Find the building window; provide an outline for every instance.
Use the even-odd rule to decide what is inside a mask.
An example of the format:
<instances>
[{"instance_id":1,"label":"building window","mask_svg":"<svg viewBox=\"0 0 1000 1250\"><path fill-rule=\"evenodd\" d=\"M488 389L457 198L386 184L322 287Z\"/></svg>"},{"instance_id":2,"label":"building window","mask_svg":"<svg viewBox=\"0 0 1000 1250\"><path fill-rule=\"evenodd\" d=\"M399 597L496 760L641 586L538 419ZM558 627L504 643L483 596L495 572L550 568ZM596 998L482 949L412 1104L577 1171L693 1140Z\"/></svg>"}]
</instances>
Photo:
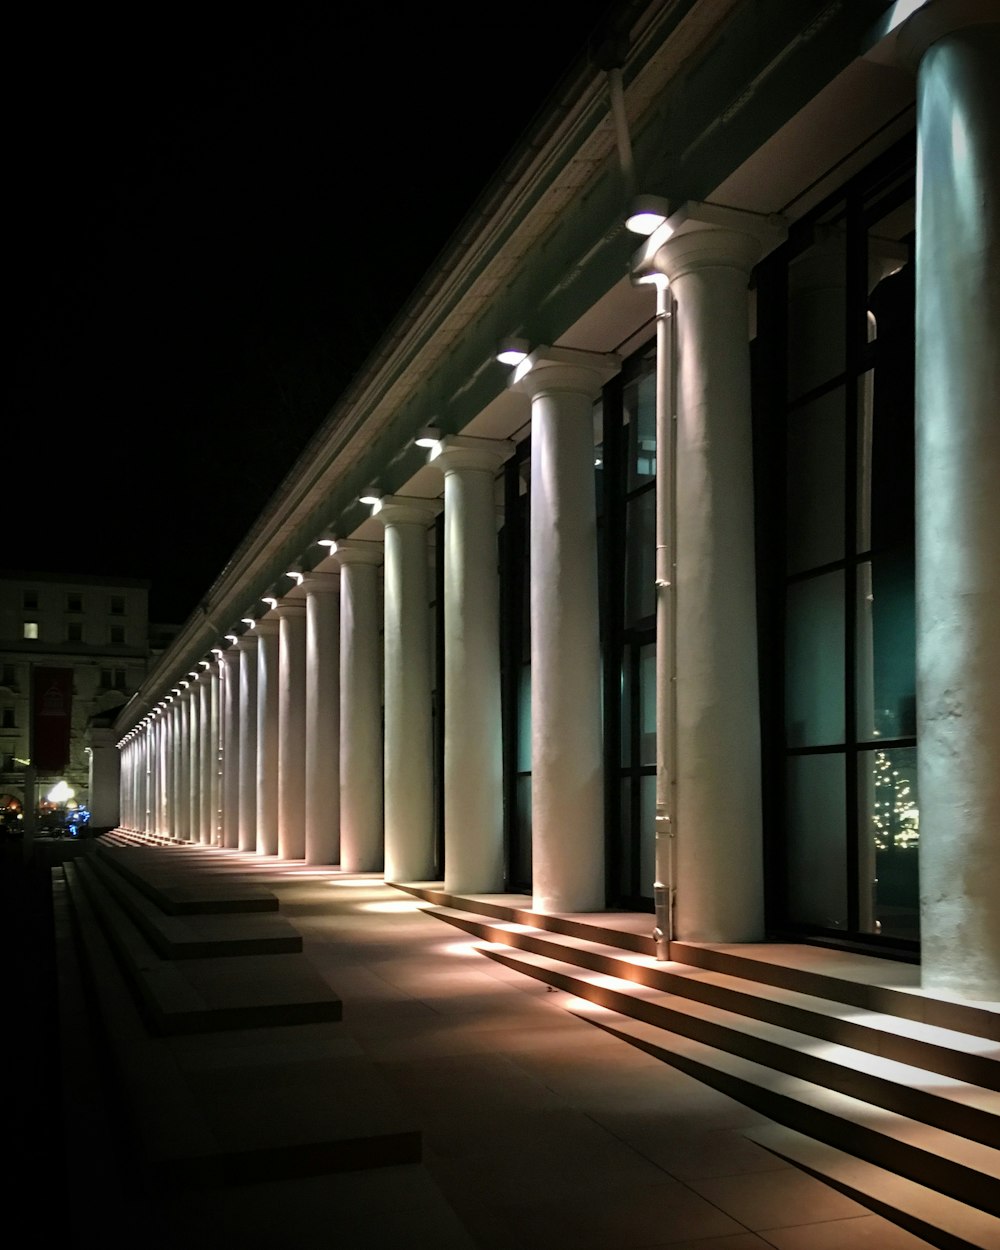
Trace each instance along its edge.
<instances>
[{"instance_id":1,"label":"building window","mask_svg":"<svg viewBox=\"0 0 1000 1250\"><path fill-rule=\"evenodd\" d=\"M32 589L23 591L23 607L25 610L34 611L38 609L38 596L37 591Z\"/></svg>"},{"instance_id":2,"label":"building window","mask_svg":"<svg viewBox=\"0 0 1000 1250\"><path fill-rule=\"evenodd\" d=\"M25 621L23 627L23 635L24 639L32 639L37 640L39 636L39 627L37 621Z\"/></svg>"},{"instance_id":3,"label":"building window","mask_svg":"<svg viewBox=\"0 0 1000 1250\"><path fill-rule=\"evenodd\" d=\"M0 714L0 727L7 729L13 729L17 727L16 724L15 711L13 707L5 707Z\"/></svg>"},{"instance_id":4,"label":"building window","mask_svg":"<svg viewBox=\"0 0 1000 1250\"><path fill-rule=\"evenodd\" d=\"M4 772L13 772L15 768L15 757L13 752L4 752L0 754L0 766Z\"/></svg>"},{"instance_id":5,"label":"building window","mask_svg":"<svg viewBox=\"0 0 1000 1250\"><path fill-rule=\"evenodd\" d=\"M914 173L911 137L800 222L758 275L757 462L763 472L758 488L762 590L767 800L783 819L774 823L770 854L780 867L781 885L775 892L770 922L784 930L915 948L919 937L918 887L919 797L916 753L914 539Z\"/></svg>"},{"instance_id":6,"label":"building window","mask_svg":"<svg viewBox=\"0 0 1000 1250\"><path fill-rule=\"evenodd\" d=\"M0 670L0 684L11 689L16 689L16 670L14 665L9 663L5 663Z\"/></svg>"},{"instance_id":7,"label":"building window","mask_svg":"<svg viewBox=\"0 0 1000 1250\"><path fill-rule=\"evenodd\" d=\"M111 645L124 645L125 641L125 631L123 626L115 625L110 628L110 639Z\"/></svg>"},{"instance_id":8,"label":"building window","mask_svg":"<svg viewBox=\"0 0 1000 1250\"><path fill-rule=\"evenodd\" d=\"M122 595L111 595L110 600L110 611L112 615L124 615L125 611L125 597Z\"/></svg>"},{"instance_id":9,"label":"building window","mask_svg":"<svg viewBox=\"0 0 1000 1250\"><path fill-rule=\"evenodd\" d=\"M69 622L67 626L67 642L82 642L83 638L83 629L82 622Z\"/></svg>"},{"instance_id":10,"label":"building window","mask_svg":"<svg viewBox=\"0 0 1000 1250\"><path fill-rule=\"evenodd\" d=\"M67 594L67 612L82 612L83 608L82 594L75 592L71 592Z\"/></svg>"},{"instance_id":11,"label":"building window","mask_svg":"<svg viewBox=\"0 0 1000 1250\"><path fill-rule=\"evenodd\" d=\"M115 690L124 692L126 688L126 670L122 668L101 668L100 673L100 689L105 690Z\"/></svg>"}]
</instances>

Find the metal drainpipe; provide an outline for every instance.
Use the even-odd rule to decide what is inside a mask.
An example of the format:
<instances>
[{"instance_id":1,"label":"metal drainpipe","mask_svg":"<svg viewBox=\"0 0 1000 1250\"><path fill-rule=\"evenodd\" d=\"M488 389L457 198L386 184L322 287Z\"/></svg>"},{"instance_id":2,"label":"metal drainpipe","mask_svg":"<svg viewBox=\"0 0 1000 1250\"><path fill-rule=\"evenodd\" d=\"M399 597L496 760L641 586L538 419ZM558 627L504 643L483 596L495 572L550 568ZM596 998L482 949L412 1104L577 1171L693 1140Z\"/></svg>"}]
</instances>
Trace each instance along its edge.
<instances>
[{"instance_id":1,"label":"metal drainpipe","mask_svg":"<svg viewBox=\"0 0 1000 1250\"><path fill-rule=\"evenodd\" d=\"M676 422L674 398L674 336L673 301L665 278L657 282L655 407L656 435L656 529L655 574L656 596L656 761L655 870L654 893L656 959L669 960L674 931L676 891L676 643L675 632L676 606Z\"/></svg>"}]
</instances>

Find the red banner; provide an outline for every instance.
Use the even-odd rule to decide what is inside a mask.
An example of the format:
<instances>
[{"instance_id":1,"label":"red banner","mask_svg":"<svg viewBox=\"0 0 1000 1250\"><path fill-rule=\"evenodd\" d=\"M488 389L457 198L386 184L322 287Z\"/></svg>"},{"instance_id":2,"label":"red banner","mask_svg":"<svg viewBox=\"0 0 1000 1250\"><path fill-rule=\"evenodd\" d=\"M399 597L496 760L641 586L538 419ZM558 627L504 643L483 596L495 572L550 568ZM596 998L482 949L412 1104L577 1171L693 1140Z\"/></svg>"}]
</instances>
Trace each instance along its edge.
<instances>
[{"instance_id":1,"label":"red banner","mask_svg":"<svg viewBox=\"0 0 1000 1250\"><path fill-rule=\"evenodd\" d=\"M32 671L32 714L33 742L31 748L32 762L38 771L44 773L59 773L65 770L70 758L70 737L72 714L73 671L71 668L58 668L35 666Z\"/></svg>"}]
</instances>

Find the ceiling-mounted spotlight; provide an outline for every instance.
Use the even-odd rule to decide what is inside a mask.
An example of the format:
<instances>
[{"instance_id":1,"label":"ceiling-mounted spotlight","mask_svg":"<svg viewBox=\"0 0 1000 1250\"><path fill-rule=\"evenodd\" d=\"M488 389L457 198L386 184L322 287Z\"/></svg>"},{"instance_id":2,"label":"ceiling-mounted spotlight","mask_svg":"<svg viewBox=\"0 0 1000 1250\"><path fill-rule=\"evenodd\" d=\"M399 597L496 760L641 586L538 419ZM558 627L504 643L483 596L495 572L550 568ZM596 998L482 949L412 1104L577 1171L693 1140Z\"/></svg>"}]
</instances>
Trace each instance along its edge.
<instances>
[{"instance_id":1,"label":"ceiling-mounted spotlight","mask_svg":"<svg viewBox=\"0 0 1000 1250\"><path fill-rule=\"evenodd\" d=\"M278 599L272 596L262 596L262 602L268 605L269 610L277 607Z\"/></svg>"},{"instance_id":2,"label":"ceiling-mounted spotlight","mask_svg":"<svg viewBox=\"0 0 1000 1250\"><path fill-rule=\"evenodd\" d=\"M440 440L442 436L441 430L434 426L429 426L423 428L418 434L414 441L416 446L424 448L433 448Z\"/></svg>"},{"instance_id":3,"label":"ceiling-mounted spotlight","mask_svg":"<svg viewBox=\"0 0 1000 1250\"><path fill-rule=\"evenodd\" d=\"M379 502L382 496L382 493L377 486L368 486L359 496L359 502L368 506L372 506Z\"/></svg>"},{"instance_id":4,"label":"ceiling-mounted spotlight","mask_svg":"<svg viewBox=\"0 0 1000 1250\"><path fill-rule=\"evenodd\" d=\"M641 195L634 198L630 206L625 222L626 227L630 232L644 236L649 236L665 223L670 214L670 203L663 197L655 195Z\"/></svg>"},{"instance_id":5,"label":"ceiling-mounted spotlight","mask_svg":"<svg viewBox=\"0 0 1000 1250\"><path fill-rule=\"evenodd\" d=\"M498 344L496 355L496 360L502 364L514 366L518 365L526 358L530 351L530 344L526 339L518 337L507 337Z\"/></svg>"}]
</instances>

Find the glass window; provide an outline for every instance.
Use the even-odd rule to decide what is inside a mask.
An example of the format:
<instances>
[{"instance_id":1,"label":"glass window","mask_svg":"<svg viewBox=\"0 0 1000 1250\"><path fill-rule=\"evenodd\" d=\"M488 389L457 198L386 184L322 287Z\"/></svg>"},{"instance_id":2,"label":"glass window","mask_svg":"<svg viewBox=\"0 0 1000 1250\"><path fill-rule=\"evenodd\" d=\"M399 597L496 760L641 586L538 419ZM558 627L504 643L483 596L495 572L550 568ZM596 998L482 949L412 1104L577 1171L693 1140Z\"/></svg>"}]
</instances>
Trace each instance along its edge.
<instances>
[{"instance_id":1,"label":"glass window","mask_svg":"<svg viewBox=\"0 0 1000 1250\"><path fill-rule=\"evenodd\" d=\"M788 275L789 297L788 333L788 399L792 401L839 376L845 369L846 260L845 233L840 224L820 223L814 229L814 242L791 262Z\"/></svg>"},{"instance_id":2,"label":"glass window","mask_svg":"<svg viewBox=\"0 0 1000 1250\"><path fill-rule=\"evenodd\" d=\"M111 595L110 600L110 612L114 615L123 615L125 612L125 597L121 595Z\"/></svg>"},{"instance_id":3,"label":"glass window","mask_svg":"<svg viewBox=\"0 0 1000 1250\"><path fill-rule=\"evenodd\" d=\"M656 765L656 647L653 643L641 646L639 654L639 696L640 700L639 719L640 733L639 756L639 765Z\"/></svg>"},{"instance_id":4,"label":"glass window","mask_svg":"<svg viewBox=\"0 0 1000 1250\"><path fill-rule=\"evenodd\" d=\"M655 545L656 541L655 490L649 489L628 502L626 516L626 548L625 625L632 625L655 614Z\"/></svg>"},{"instance_id":5,"label":"glass window","mask_svg":"<svg viewBox=\"0 0 1000 1250\"><path fill-rule=\"evenodd\" d=\"M845 758L839 752L789 757L787 762L788 872L788 918L793 922L843 930L847 925Z\"/></svg>"},{"instance_id":6,"label":"glass window","mask_svg":"<svg viewBox=\"0 0 1000 1250\"><path fill-rule=\"evenodd\" d=\"M25 621L23 627L23 635L24 639L38 639L39 635L39 627L37 621Z\"/></svg>"},{"instance_id":7,"label":"glass window","mask_svg":"<svg viewBox=\"0 0 1000 1250\"><path fill-rule=\"evenodd\" d=\"M14 688L16 684L16 670L13 664L6 663L2 665L2 673L0 673L0 684L9 688Z\"/></svg>"},{"instance_id":8,"label":"glass window","mask_svg":"<svg viewBox=\"0 0 1000 1250\"><path fill-rule=\"evenodd\" d=\"M36 590L32 589L26 589L23 593L23 609L31 611L37 610L38 606L38 594Z\"/></svg>"},{"instance_id":9,"label":"glass window","mask_svg":"<svg viewBox=\"0 0 1000 1250\"><path fill-rule=\"evenodd\" d=\"M0 716L0 724L4 729L16 728L15 710L11 707L4 707Z\"/></svg>"},{"instance_id":10,"label":"glass window","mask_svg":"<svg viewBox=\"0 0 1000 1250\"><path fill-rule=\"evenodd\" d=\"M886 750L876 749L859 753L860 800L859 849L861 928L866 931L899 938L914 939L918 938L919 912L918 851L919 843L919 797L916 747L905 747Z\"/></svg>"},{"instance_id":11,"label":"glass window","mask_svg":"<svg viewBox=\"0 0 1000 1250\"><path fill-rule=\"evenodd\" d=\"M649 370L627 386L624 395L624 417L626 424L628 448L628 492L632 491L655 479L656 461L655 370L652 360L649 364Z\"/></svg>"},{"instance_id":12,"label":"glass window","mask_svg":"<svg viewBox=\"0 0 1000 1250\"><path fill-rule=\"evenodd\" d=\"M83 628L81 622L69 622L67 626L67 642L81 642L83 638Z\"/></svg>"},{"instance_id":13,"label":"glass window","mask_svg":"<svg viewBox=\"0 0 1000 1250\"><path fill-rule=\"evenodd\" d=\"M787 589L786 610L786 740L790 747L842 744L845 734L844 573L836 571L790 584Z\"/></svg>"},{"instance_id":14,"label":"glass window","mask_svg":"<svg viewBox=\"0 0 1000 1250\"><path fill-rule=\"evenodd\" d=\"M67 594L67 611L72 612L81 612L83 608L82 594L75 592L71 592Z\"/></svg>"},{"instance_id":15,"label":"glass window","mask_svg":"<svg viewBox=\"0 0 1000 1250\"><path fill-rule=\"evenodd\" d=\"M788 573L794 573L830 563L844 556L845 389L842 385L791 412L788 419L786 449L787 483L786 547Z\"/></svg>"},{"instance_id":16,"label":"glass window","mask_svg":"<svg viewBox=\"0 0 1000 1250\"><path fill-rule=\"evenodd\" d=\"M125 631L123 626L112 626L110 630L110 639L111 645L124 645L125 641Z\"/></svg>"}]
</instances>

